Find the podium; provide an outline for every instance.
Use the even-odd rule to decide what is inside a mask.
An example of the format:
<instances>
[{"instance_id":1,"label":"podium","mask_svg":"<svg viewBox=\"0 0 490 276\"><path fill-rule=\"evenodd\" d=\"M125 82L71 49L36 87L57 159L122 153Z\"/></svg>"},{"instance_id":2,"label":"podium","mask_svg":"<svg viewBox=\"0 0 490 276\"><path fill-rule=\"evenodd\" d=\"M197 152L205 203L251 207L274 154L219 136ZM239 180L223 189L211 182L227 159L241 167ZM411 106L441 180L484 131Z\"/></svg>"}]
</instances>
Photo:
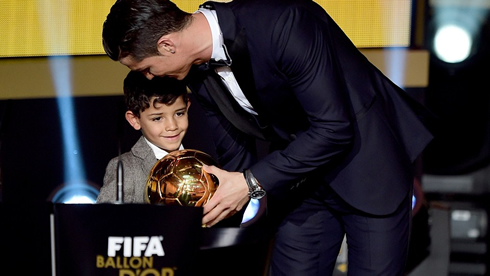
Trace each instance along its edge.
<instances>
[{"instance_id":1,"label":"podium","mask_svg":"<svg viewBox=\"0 0 490 276\"><path fill-rule=\"evenodd\" d=\"M52 211L51 204L43 202L41 203L27 203L17 204L0 202L0 249L2 253L0 260L0 275L7 275L11 274L24 275L52 275L51 262L50 223L50 215Z\"/></svg>"},{"instance_id":2,"label":"podium","mask_svg":"<svg viewBox=\"0 0 490 276\"><path fill-rule=\"evenodd\" d=\"M268 248L268 237L261 228L201 228L202 208L174 206L164 206L141 204L53 204L54 223L56 275L80 276L85 275L96 276L100 275L135 276L233 275L263 276Z\"/></svg>"},{"instance_id":3,"label":"podium","mask_svg":"<svg viewBox=\"0 0 490 276\"><path fill-rule=\"evenodd\" d=\"M162 206L142 204L57 204L46 202L29 204L21 203L0 203L1 238L0 245L5 255L0 261L0 274L12 271L24 275L113 276L168 276L207 275L260 276L264 275L269 251L270 232L261 226L242 227L201 228L202 208L173 206Z\"/></svg>"},{"instance_id":4,"label":"podium","mask_svg":"<svg viewBox=\"0 0 490 276\"><path fill-rule=\"evenodd\" d=\"M55 230L56 272L60 275L123 275L127 276L146 275L190 275L201 240L201 228L202 209L198 208L174 206L161 206L138 204L54 204Z\"/></svg>"}]
</instances>

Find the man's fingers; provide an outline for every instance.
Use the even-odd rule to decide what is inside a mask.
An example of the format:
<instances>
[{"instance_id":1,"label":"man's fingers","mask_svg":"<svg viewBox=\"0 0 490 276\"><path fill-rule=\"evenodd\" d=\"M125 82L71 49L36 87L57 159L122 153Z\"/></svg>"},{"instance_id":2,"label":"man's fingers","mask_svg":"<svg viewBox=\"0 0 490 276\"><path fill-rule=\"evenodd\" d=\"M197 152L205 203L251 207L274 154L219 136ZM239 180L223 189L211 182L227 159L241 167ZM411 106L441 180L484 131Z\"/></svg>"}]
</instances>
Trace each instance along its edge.
<instances>
[{"instance_id":1,"label":"man's fingers","mask_svg":"<svg viewBox=\"0 0 490 276\"><path fill-rule=\"evenodd\" d=\"M217 167L209 165L204 165L203 170L207 173L215 175L219 179L220 183L212 198L204 205L204 214L202 222L203 224L209 227L214 225L220 221L233 215L239 211L244 206L248 200L248 195L245 191L247 188L242 174L238 172L228 172Z\"/></svg>"},{"instance_id":2,"label":"man's fingers","mask_svg":"<svg viewBox=\"0 0 490 276\"><path fill-rule=\"evenodd\" d=\"M208 165L204 164L203 167L204 171L208 172L207 173L214 174L218 171L216 170L220 170L218 168L212 165Z\"/></svg>"},{"instance_id":3,"label":"man's fingers","mask_svg":"<svg viewBox=\"0 0 490 276\"><path fill-rule=\"evenodd\" d=\"M222 213L227 211L223 210L216 205L212 205L208 204L211 202L208 202L204 208L204 215L202 220L202 224L207 226L208 227L212 226L218 222L220 221L219 217L224 214Z\"/></svg>"},{"instance_id":4,"label":"man's fingers","mask_svg":"<svg viewBox=\"0 0 490 276\"><path fill-rule=\"evenodd\" d=\"M204 206L204 215L202 220L202 224L208 227L212 226L224 219L233 215L237 212L238 206L233 207L225 202L221 202L220 195L216 196L216 193L211 200L207 202Z\"/></svg>"},{"instance_id":5,"label":"man's fingers","mask_svg":"<svg viewBox=\"0 0 490 276\"><path fill-rule=\"evenodd\" d=\"M204 215L206 215L211 211L218 205L219 201L219 195L216 195L216 192L211 199L203 205L203 211Z\"/></svg>"},{"instance_id":6,"label":"man's fingers","mask_svg":"<svg viewBox=\"0 0 490 276\"><path fill-rule=\"evenodd\" d=\"M222 220L231 216L235 214L237 210L231 209L219 210L219 208L214 208L207 214L203 217L202 224L206 226L206 227L210 227L213 226Z\"/></svg>"}]
</instances>

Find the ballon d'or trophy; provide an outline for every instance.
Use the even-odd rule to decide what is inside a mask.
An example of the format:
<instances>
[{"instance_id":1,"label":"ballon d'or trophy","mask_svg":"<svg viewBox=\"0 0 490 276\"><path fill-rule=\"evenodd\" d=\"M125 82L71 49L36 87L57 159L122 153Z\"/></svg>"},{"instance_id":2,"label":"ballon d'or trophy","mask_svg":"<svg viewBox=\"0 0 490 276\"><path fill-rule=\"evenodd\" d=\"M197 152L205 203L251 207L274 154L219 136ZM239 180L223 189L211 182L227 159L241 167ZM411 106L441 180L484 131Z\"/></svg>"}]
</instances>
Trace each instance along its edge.
<instances>
[{"instance_id":1,"label":"ballon d'or trophy","mask_svg":"<svg viewBox=\"0 0 490 276\"><path fill-rule=\"evenodd\" d=\"M217 177L204 171L202 168L203 164L218 166L217 162L208 154L197 150L189 149L182 150L171 152L155 163L148 176L145 191L145 201L151 204L174 205L202 207L214 194L219 184Z\"/></svg>"}]
</instances>

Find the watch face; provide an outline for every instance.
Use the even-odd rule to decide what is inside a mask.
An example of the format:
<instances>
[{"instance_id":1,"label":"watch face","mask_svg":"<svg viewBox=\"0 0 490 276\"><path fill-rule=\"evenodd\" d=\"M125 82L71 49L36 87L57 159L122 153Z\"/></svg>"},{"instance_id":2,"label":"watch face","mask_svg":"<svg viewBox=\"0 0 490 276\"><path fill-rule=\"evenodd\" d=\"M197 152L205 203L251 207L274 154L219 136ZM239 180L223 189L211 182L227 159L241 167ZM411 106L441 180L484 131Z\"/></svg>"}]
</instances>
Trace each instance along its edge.
<instances>
[{"instance_id":1,"label":"watch face","mask_svg":"<svg viewBox=\"0 0 490 276\"><path fill-rule=\"evenodd\" d=\"M250 197L253 199L260 199L266 195L266 192L263 190L256 190L250 193Z\"/></svg>"}]
</instances>

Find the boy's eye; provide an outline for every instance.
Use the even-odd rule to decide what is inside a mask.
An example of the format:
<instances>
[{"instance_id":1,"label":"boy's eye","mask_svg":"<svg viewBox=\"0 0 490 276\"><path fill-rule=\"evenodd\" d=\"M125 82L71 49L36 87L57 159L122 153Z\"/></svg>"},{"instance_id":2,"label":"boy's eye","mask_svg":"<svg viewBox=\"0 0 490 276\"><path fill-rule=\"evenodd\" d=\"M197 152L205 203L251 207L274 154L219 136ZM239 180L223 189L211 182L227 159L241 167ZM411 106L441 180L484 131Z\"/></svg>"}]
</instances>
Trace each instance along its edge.
<instances>
[{"instance_id":1,"label":"boy's eye","mask_svg":"<svg viewBox=\"0 0 490 276\"><path fill-rule=\"evenodd\" d=\"M153 120L151 121L159 121L163 118L161 117L156 117L151 119Z\"/></svg>"},{"instance_id":2,"label":"boy's eye","mask_svg":"<svg viewBox=\"0 0 490 276\"><path fill-rule=\"evenodd\" d=\"M177 111L176 116L180 117L185 115L185 112L178 112Z\"/></svg>"}]
</instances>

